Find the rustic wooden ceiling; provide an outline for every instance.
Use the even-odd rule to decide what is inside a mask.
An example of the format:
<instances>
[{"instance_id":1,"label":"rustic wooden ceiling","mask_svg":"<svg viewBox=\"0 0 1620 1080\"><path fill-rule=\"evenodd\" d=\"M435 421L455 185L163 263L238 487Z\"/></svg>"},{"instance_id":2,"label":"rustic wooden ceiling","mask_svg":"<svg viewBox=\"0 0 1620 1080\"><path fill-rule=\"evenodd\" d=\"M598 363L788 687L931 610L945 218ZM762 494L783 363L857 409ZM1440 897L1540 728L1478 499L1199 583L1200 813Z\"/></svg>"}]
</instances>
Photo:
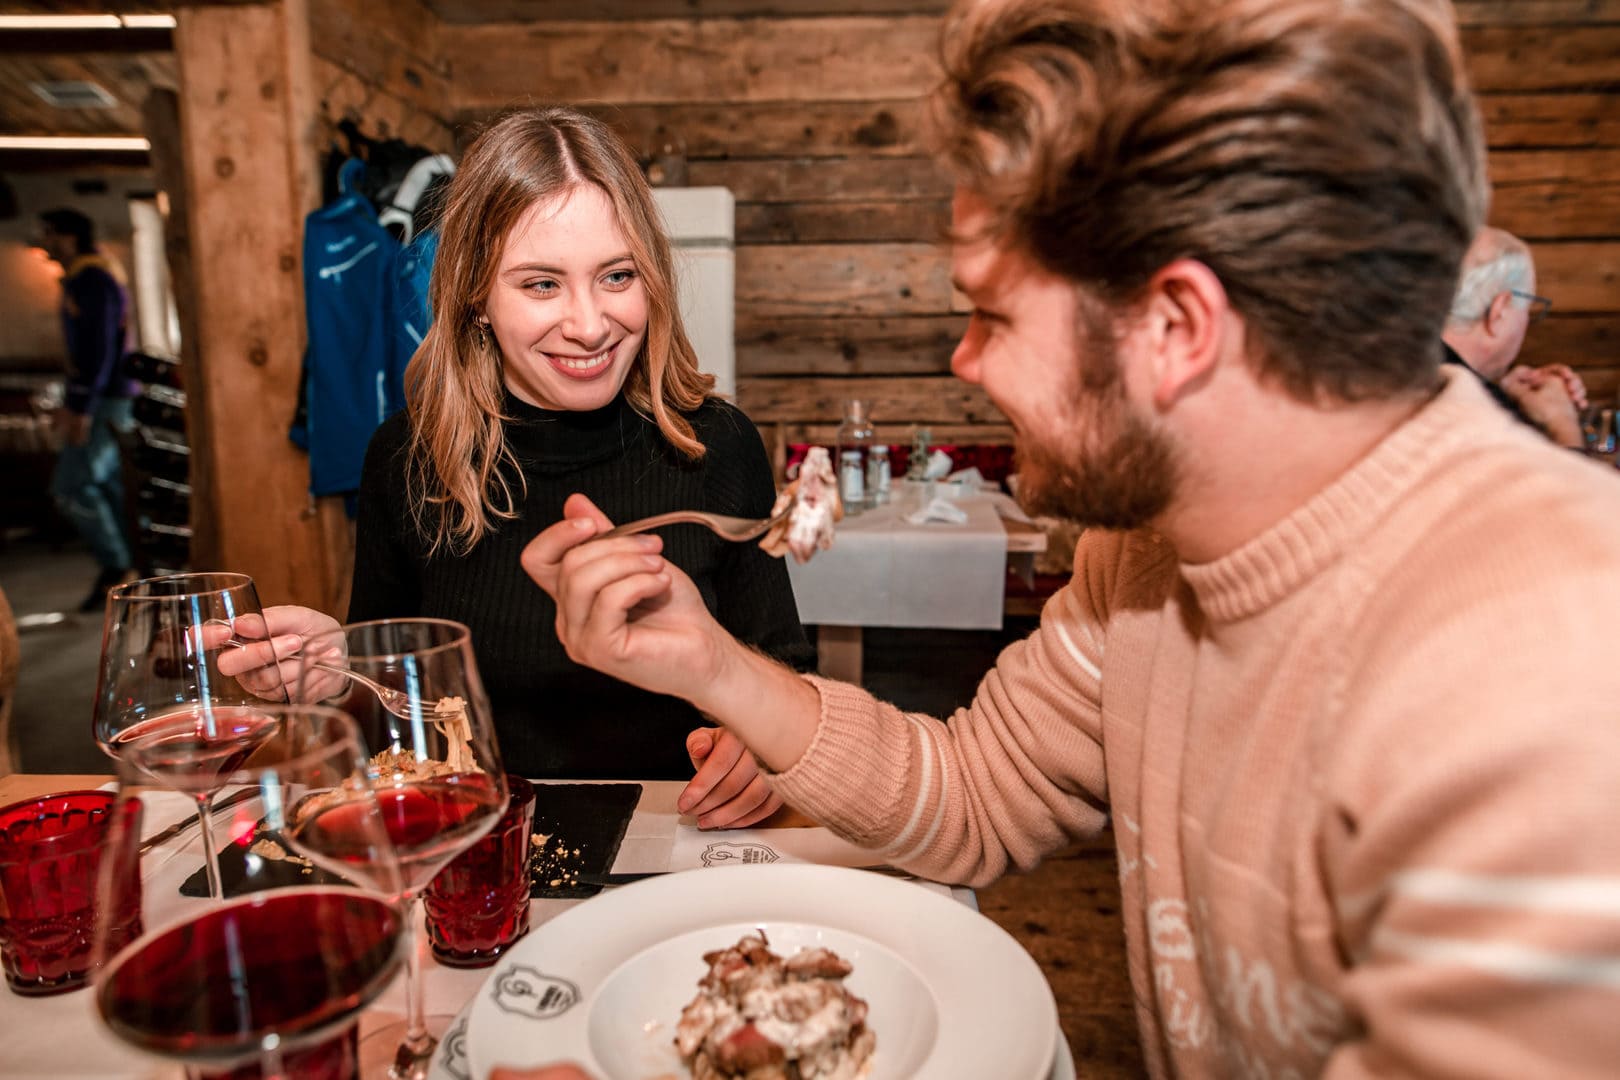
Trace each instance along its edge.
<instances>
[{"instance_id":1,"label":"rustic wooden ceiling","mask_svg":"<svg viewBox=\"0 0 1620 1080\"><path fill-rule=\"evenodd\" d=\"M0 55L0 134L141 134L140 106L150 88L176 86L174 55L165 52L132 54ZM112 108L64 109L50 105L31 89L31 83L80 80L96 83L117 100Z\"/></svg>"},{"instance_id":2,"label":"rustic wooden ceiling","mask_svg":"<svg viewBox=\"0 0 1620 1080\"><path fill-rule=\"evenodd\" d=\"M92 52L79 47L56 52L18 44L24 35L0 32L0 134L60 135L77 134L140 134L140 105L150 87L176 85L176 69L171 51L147 51L154 41L162 42L165 35L96 34L102 41L124 37L132 43L122 51ZM949 0L592 0L423 0L442 22L461 25L521 21L598 21L715 17L910 14L942 12ZM173 12L177 0L0 0L0 14L145 14ZM116 107L105 109L61 109L48 104L30 89L30 83L61 80L93 81L118 100ZM79 34L76 39L99 49L89 35ZM60 33L55 40L74 38Z\"/></svg>"}]
</instances>

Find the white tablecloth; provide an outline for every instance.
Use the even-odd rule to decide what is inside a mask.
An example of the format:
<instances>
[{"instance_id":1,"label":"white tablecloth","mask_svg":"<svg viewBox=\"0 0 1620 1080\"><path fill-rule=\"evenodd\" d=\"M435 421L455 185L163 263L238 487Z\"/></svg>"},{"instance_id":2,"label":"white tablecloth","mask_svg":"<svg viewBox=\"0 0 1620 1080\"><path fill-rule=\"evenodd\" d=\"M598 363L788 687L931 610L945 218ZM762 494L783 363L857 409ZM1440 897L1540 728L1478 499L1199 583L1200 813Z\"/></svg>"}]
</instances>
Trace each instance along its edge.
<instances>
[{"instance_id":1,"label":"white tablecloth","mask_svg":"<svg viewBox=\"0 0 1620 1080\"><path fill-rule=\"evenodd\" d=\"M845 518L839 525L833 547L801 565L789 559L789 573L802 622L814 625L897 627L957 629L998 629L1002 626L1007 546L1007 535L998 515L996 497L980 493L955 500L968 517L963 524L930 523L913 525L903 519L918 508L915 500L906 498Z\"/></svg>"},{"instance_id":2,"label":"white tablecloth","mask_svg":"<svg viewBox=\"0 0 1620 1080\"><path fill-rule=\"evenodd\" d=\"M0 985L0 1077L39 1080L179 1080L178 1067L143 1056L111 1035L95 1015L92 990L82 990L50 997L23 998ZM684 853L708 842L769 842L780 861L859 865L874 861L821 828L700 832L674 806L683 783L642 781L643 792L628 826L612 869L617 872L680 870L699 864ZM487 978L491 969L459 969L442 966L426 955L423 963L426 1013L447 1016L456 1015ZM167 848L171 853L142 884L149 889L175 889L200 865L201 845L195 829ZM404 1018L403 980L397 979L362 1016L361 1033ZM185 797L162 794L149 805L142 831L149 834L162 824L188 816L192 811ZM583 900L536 899L531 902L531 925L542 923ZM961 902L977 907L972 892L919 881L918 886L952 893ZM424 932L416 940L426 953Z\"/></svg>"}]
</instances>

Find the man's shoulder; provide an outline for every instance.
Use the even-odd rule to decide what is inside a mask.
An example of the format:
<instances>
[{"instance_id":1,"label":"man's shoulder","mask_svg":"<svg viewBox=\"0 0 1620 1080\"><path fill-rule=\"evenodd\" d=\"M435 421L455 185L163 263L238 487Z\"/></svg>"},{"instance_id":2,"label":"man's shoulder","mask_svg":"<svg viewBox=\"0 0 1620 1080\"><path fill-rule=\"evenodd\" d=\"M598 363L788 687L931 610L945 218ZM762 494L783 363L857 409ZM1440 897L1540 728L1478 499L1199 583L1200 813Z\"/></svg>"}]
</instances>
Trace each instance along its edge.
<instances>
[{"instance_id":1,"label":"man's shoulder","mask_svg":"<svg viewBox=\"0 0 1620 1080\"><path fill-rule=\"evenodd\" d=\"M1578 566L1595 559L1620 559L1620 471L1557 447L1535 433L1514 429L1511 435L1478 447L1464 447L1444 462L1426 484L1412 494L1407 514L1428 524L1413 540L1415 547L1432 550L1438 559L1447 550L1476 559L1510 558L1527 548L1567 554Z\"/></svg>"},{"instance_id":2,"label":"man's shoulder","mask_svg":"<svg viewBox=\"0 0 1620 1080\"><path fill-rule=\"evenodd\" d=\"M1042 622L1073 617L1072 601L1078 600L1089 617L1107 621L1126 611L1149 612L1161 609L1180 580L1180 564L1172 544L1151 529L1115 530L1092 527L1082 531L1074 553L1072 578L1064 591L1071 594L1073 599L1044 608Z\"/></svg>"},{"instance_id":3,"label":"man's shoulder","mask_svg":"<svg viewBox=\"0 0 1620 1080\"><path fill-rule=\"evenodd\" d=\"M1533 649L1544 662L1578 674L1582 667L1605 664L1599 654L1583 655L1589 646L1606 639L1612 611L1620 609L1620 474L1556 447L1527 432L1522 439L1505 440L1453 460L1401 506L1349 556L1341 599L1350 639L1363 638L1362 647L1381 664L1403 666L1412 658L1451 652L1445 640L1478 655L1520 654Z\"/></svg>"}]
</instances>

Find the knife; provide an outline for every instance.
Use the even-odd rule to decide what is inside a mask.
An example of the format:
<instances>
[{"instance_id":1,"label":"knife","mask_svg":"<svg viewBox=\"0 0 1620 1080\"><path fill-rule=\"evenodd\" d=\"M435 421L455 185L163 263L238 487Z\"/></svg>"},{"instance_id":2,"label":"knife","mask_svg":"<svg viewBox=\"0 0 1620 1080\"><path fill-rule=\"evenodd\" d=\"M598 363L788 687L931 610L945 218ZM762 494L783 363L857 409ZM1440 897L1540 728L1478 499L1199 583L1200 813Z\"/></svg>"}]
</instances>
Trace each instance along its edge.
<instances>
[{"instance_id":1,"label":"knife","mask_svg":"<svg viewBox=\"0 0 1620 1080\"><path fill-rule=\"evenodd\" d=\"M143 856L156 847L173 839L200 822L200 813L194 813L143 839L138 853ZM259 791L255 786L239 790L224 798L213 803L210 809L211 815L225 810L257 796Z\"/></svg>"}]
</instances>

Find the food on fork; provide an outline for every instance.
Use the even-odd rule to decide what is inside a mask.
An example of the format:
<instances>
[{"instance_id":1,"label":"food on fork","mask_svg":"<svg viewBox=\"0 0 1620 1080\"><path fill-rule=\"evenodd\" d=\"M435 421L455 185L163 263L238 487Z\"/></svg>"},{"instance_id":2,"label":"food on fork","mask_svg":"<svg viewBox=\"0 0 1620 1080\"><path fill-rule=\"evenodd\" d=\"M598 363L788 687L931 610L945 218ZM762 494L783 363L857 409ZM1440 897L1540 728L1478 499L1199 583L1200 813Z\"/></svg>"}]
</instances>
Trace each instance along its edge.
<instances>
[{"instance_id":1,"label":"food on fork","mask_svg":"<svg viewBox=\"0 0 1620 1080\"><path fill-rule=\"evenodd\" d=\"M773 520L789 510L761 539L760 547L773 556L781 557L790 551L800 564L808 561L817 549L826 550L833 544L835 523L843 517L843 509L838 493L836 476L827 448L816 446L809 449L796 478L779 493L771 513Z\"/></svg>"},{"instance_id":2,"label":"food on fork","mask_svg":"<svg viewBox=\"0 0 1620 1080\"><path fill-rule=\"evenodd\" d=\"M695 1080L855 1080L867 1076L876 1038L866 1026L867 1003L846 990L842 980L853 970L849 963L825 948L805 948L786 960L771 951L763 931L744 935L734 946L703 955L710 971L699 981L699 994L684 1008L676 1029L675 1045Z\"/></svg>"}]
</instances>

